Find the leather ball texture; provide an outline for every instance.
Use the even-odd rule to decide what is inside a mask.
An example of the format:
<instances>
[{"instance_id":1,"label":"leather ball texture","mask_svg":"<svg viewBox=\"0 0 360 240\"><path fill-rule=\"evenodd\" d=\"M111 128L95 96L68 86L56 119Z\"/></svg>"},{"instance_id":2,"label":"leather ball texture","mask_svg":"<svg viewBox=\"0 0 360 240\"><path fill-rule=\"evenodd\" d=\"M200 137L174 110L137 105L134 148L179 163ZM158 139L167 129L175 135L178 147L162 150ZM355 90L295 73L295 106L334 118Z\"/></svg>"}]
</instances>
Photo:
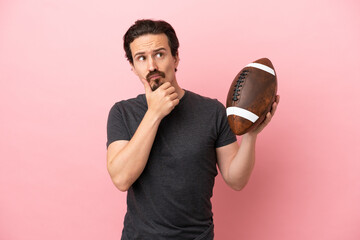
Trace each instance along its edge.
<instances>
[{"instance_id":1,"label":"leather ball texture","mask_svg":"<svg viewBox=\"0 0 360 240\"><path fill-rule=\"evenodd\" d=\"M273 65L269 59L265 58L261 58L245 66L236 76L231 85L227 96L226 109L228 122L233 132L237 135L242 135L250 131L255 128L264 121L266 115L271 109L272 104L275 100L277 91L277 77Z\"/></svg>"}]
</instances>

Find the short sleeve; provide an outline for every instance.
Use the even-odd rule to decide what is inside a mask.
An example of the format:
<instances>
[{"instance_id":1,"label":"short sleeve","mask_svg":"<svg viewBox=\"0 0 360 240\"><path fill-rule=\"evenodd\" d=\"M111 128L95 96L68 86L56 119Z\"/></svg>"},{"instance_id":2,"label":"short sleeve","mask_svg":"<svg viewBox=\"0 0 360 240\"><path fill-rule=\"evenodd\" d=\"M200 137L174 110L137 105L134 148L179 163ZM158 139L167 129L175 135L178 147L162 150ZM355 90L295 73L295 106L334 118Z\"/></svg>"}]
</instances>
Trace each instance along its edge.
<instances>
[{"instance_id":1,"label":"short sleeve","mask_svg":"<svg viewBox=\"0 0 360 240\"><path fill-rule=\"evenodd\" d=\"M130 140L130 136L123 118L120 108L121 108L121 104L120 103L116 103L110 110L107 123L107 141L106 145L107 147L113 142L117 140Z\"/></svg>"},{"instance_id":2,"label":"short sleeve","mask_svg":"<svg viewBox=\"0 0 360 240\"><path fill-rule=\"evenodd\" d=\"M236 136L232 131L228 123L225 107L219 102L218 103L218 108L217 121L218 137L216 141L215 146L217 148L230 144L236 141Z\"/></svg>"}]
</instances>

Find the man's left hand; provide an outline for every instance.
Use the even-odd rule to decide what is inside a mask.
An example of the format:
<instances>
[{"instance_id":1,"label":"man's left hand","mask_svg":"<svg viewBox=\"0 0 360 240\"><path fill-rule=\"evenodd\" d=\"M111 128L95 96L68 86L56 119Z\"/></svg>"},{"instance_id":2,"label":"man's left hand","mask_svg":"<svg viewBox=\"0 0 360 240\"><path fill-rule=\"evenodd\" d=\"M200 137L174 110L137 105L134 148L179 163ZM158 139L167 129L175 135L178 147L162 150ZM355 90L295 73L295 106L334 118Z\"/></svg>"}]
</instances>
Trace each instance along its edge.
<instances>
[{"instance_id":1,"label":"man's left hand","mask_svg":"<svg viewBox=\"0 0 360 240\"><path fill-rule=\"evenodd\" d=\"M265 118L263 122L256 128L249 132L248 133L248 134L255 135L259 134L269 123L274 115L276 111L277 107L279 103L280 97L281 96L277 95L270 111L270 112L267 113Z\"/></svg>"}]
</instances>

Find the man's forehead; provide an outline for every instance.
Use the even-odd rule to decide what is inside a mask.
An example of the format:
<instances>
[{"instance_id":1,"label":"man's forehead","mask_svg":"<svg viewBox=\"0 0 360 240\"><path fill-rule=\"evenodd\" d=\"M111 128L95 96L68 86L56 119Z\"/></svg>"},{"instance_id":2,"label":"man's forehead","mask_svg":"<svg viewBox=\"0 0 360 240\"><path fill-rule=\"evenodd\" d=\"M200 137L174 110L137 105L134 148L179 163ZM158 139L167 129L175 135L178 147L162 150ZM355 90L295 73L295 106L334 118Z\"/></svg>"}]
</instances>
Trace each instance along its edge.
<instances>
[{"instance_id":1,"label":"man's forehead","mask_svg":"<svg viewBox=\"0 0 360 240\"><path fill-rule=\"evenodd\" d=\"M166 35L167 34L161 33L163 34L149 34L143 35L137 38L132 42L130 44L130 48L132 52L133 56L134 55L138 52L146 52L156 50L156 49L163 48L167 50L170 50L168 39Z\"/></svg>"}]
</instances>

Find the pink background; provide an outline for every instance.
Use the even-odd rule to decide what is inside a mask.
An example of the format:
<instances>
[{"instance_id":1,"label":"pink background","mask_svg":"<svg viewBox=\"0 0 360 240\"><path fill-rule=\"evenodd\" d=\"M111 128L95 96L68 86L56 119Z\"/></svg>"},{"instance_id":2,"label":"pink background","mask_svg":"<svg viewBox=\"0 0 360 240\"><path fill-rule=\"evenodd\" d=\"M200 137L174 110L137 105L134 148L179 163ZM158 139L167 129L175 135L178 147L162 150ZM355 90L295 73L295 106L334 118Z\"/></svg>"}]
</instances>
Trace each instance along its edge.
<instances>
[{"instance_id":1,"label":"pink background","mask_svg":"<svg viewBox=\"0 0 360 240\"><path fill-rule=\"evenodd\" d=\"M256 166L248 186L242 192L235 192L225 185L220 175L216 179L213 201L216 239L291 239L360 240L360 156L359 152L360 66L360 4L357 0L319 1L314 0L230 1L138 1L63 0L1 0L0 5L0 201L0 240L77 239L119 239L126 206L126 193L119 192L112 184L106 169L106 122L109 109L117 101L131 97L143 92L143 86L130 70L122 48L122 37L128 27L138 18L166 19L176 29L180 42L180 63L177 76L181 87L219 100L224 103L230 83L239 70L250 62L262 57L270 57L277 71L281 101L274 119L258 138Z\"/></svg>"}]
</instances>

